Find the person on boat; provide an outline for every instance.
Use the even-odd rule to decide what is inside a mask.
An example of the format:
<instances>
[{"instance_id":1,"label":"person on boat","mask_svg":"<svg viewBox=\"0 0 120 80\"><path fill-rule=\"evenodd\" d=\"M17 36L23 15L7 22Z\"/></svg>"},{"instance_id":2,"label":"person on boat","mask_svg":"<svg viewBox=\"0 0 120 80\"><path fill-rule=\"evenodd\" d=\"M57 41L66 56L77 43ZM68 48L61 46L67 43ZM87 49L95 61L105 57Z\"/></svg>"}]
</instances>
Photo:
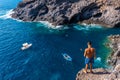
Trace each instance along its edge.
<instances>
[{"instance_id":1,"label":"person on boat","mask_svg":"<svg viewBox=\"0 0 120 80\"><path fill-rule=\"evenodd\" d=\"M92 69L92 65L94 62L94 58L96 58L95 48L92 47L92 43L90 42L87 43L88 47L89 48L86 48L84 52L85 61L86 67L85 65L84 73L87 73L88 65L90 65L90 72L93 73Z\"/></svg>"},{"instance_id":2,"label":"person on boat","mask_svg":"<svg viewBox=\"0 0 120 80\"><path fill-rule=\"evenodd\" d=\"M27 48L28 47L28 43L24 43L23 46L23 47Z\"/></svg>"},{"instance_id":3,"label":"person on boat","mask_svg":"<svg viewBox=\"0 0 120 80\"><path fill-rule=\"evenodd\" d=\"M71 58L67 55L65 55L66 60L67 59L69 59Z\"/></svg>"}]
</instances>

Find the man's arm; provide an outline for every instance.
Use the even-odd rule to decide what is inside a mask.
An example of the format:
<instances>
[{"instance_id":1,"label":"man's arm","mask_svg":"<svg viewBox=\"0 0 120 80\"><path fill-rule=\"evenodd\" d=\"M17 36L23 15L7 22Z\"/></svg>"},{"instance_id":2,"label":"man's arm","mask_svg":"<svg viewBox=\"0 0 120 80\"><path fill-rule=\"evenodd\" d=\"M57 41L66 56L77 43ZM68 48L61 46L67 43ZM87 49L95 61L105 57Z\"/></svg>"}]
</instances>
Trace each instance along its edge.
<instances>
[{"instance_id":1,"label":"man's arm","mask_svg":"<svg viewBox=\"0 0 120 80\"><path fill-rule=\"evenodd\" d=\"M86 57L86 54L87 50L85 49L84 53L84 57Z\"/></svg>"}]
</instances>

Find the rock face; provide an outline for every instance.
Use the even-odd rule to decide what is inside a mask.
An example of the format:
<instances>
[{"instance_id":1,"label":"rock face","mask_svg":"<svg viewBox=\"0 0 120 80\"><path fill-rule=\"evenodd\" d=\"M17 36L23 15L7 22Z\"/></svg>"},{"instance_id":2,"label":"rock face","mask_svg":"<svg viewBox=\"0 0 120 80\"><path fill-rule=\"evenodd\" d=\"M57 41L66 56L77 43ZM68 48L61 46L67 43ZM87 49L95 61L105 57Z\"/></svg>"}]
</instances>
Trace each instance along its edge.
<instances>
[{"instance_id":1,"label":"rock face","mask_svg":"<svg viewBox=\"0 0 120 80\"><path fill-rule=\"evenodd\" d=\"M110 48L114 49L113 50L113 51L108 60L108 63L114 67L119 64L120 64L120 35L112 35L108 37L111 42L109 44Z\"/></svg>"},{"instance_id":2,"label":"rock face","mask_svg":"<svg viewBox=\"0 0 120 80\"><path fill-rule=\"evenodd\" d=\"M112 35L108 36L109 41L110 40L109 44L106 45L109 46L113 51L108 60L108 63L112 66L114 67L112 68L107 70L98 68L99 69L93 69L94 74L90 74L90 73L87 74L83 73L83 70L81 70L77 73L76 80L120 80L120 35L119 34L117 35Z\"/></svg>"},{"instance_id":3,"label":"rock face","mask_svg":"<svg viewBox=\"0 0 120 80\"><path fill-rule=\"evenodd\" d=\"M104 80L108 77L106 76L109 76L110 73L104 69L102 68L98 68L100 69L93 69L94 74L88 73L86 74L82 71L84 70L79 71L76 77L76 80Z\"/></svg>"},{"instance_id":4,"label":"rock face","mask_svg":"<svg viewBox=\"0 0 120 80\"><path fill-rule=\"evenodd\" d=\"M13 18L16 18L25 21L48 21L54 25L60 25L73 23L82 22L91 23L95 23L104 25L104 24L108 26L109 27L119 27L120 25L120 1L118 0L112 1L114 0L23 0L23 1L19 3L16 9L14 9L14 13L12 15Z\"/></svg>"}]
</instances>

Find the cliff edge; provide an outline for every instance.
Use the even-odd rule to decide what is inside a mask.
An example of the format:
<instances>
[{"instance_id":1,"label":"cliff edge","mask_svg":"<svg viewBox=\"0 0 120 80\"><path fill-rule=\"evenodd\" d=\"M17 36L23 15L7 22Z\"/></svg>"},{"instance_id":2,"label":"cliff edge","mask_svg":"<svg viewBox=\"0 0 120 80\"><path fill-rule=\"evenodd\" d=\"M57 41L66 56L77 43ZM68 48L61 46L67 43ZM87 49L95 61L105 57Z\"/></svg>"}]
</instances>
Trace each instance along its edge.
<instances>
[{"instance_id":1,"label":"cliff edge","mask_svg":"<svg viewBox=\"0 0 120 80\"><path fill-rule=\"evenodd\" d=\"M13 11L15 12L12 15L13 18L19 19L25 21L47 21L53 24L54 25L61 25L74 23L81 22L90 23L94 23L104 25L108 27L120 27L120 1L118 0L85 0L24 0L20 2L17 7Z\"/></svg>"},{"instance_id":2,"label":"cliff edge","mask_svg":"<svg viewBox=\"0 0 120 80\"><path fill-rule=\"evenodd\" d=\"M115 69L111 71L103 69L104 68L93 69L94 74L93 72L93 74L89 73L86 74L82 71L84 70L80 70L77 75L76 78L76 80L120 80L120 64L119 64L114 68Z\"/></svg>"}]
</instances>

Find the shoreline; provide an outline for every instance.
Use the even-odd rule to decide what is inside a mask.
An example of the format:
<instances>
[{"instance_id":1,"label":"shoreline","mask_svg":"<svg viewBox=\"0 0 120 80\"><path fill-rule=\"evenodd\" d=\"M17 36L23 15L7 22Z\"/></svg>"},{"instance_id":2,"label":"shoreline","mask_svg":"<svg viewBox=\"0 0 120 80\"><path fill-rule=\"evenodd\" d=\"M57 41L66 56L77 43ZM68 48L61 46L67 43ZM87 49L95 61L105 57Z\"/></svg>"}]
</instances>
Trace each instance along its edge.
<instances>
[{"instance_id":1,"label":"shoreline","mask_svg":"<svg viewBox=\"0 0 120 80\"><path fill-rule=\"evenodd\" d=\"M110 61L107 61L111 64L109 65L112 65L114 68L118 63L115 61L120 59L118 59L120 56L120 51L119 53L120 49L120 35L118 34L116 35L112 35L108 36L109 41L110 39L110 43L108 43L108 45L112 50L111 54L109 55L109 59L108 60Z\"/></svg>"},{"instance_id":2,"label":"shoreline","mask_svg":"<svg viewBox=\"0 0 120 80\"><path fill-rule=\"evenodd\" d=\"M12 15L14 12L13 9L11 9L7 11L6 14L0 16L1 19L12 19L18 21L19 22L37 23L38 22L38 23L42 23L43 25L47 25L48 26L48 28L52 28L52 29L60 29L61 30L61 29L69 29L70 28L69 25L73 25L73 28L74 28L74 24L68 24L68 25L58 25L58 26L53 25L53 24L47 21L24 21L16 18L13 18ZM81 26L87 26L91 28L91 26L98 26L96 28L102 28L103 27L103 28L108 28L109 27L103 26L102 25L98 23L97 25L96 23L79 22L75 24L81 25ZM98 27L99 26L99 27Z\"/></svg>"}]
</instances>

